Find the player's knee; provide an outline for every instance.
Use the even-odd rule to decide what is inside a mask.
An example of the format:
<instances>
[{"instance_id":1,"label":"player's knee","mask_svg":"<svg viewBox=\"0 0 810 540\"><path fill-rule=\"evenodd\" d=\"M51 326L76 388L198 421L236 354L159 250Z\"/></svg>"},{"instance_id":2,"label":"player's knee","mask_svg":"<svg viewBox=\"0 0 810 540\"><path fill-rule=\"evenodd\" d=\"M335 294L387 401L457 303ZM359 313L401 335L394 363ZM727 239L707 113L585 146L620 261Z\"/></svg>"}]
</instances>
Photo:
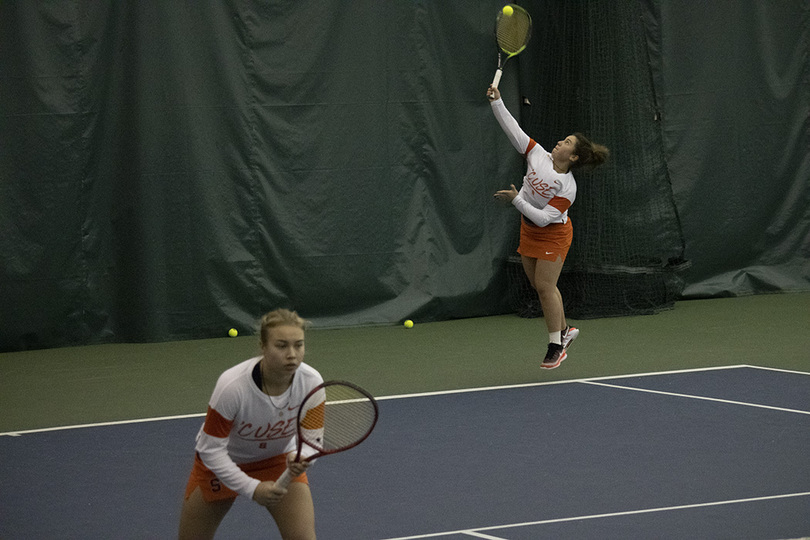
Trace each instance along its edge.
<instances>
[{"instance_id":1,"label":"player's knee","mask_svg":"<svg viewBox=\"0 0 810 540\"><path fill-rule=\"evenodd\" d=\"M556 285L547 283L538 283L535 288L541 301L549 301L556 297Z\"/></svg>"}]
</instances>

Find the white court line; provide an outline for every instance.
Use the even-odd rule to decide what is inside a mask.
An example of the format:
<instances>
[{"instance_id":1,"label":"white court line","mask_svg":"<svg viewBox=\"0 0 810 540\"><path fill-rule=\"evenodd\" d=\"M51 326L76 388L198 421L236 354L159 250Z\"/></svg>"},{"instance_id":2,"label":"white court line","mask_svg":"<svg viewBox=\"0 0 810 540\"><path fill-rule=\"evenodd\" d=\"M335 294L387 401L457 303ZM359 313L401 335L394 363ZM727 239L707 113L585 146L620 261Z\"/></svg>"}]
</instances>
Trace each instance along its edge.
<instances>
[{"instance_id":1,"label":"white court line","mask_svg":"<svg viewBox=\"0 0 810 540\"><path fill-rule=\"evenodd\" d=\"M402 399L420 397L426 397L484 391L514 389L535 387L557 385L584 382L627 378L632 377L645 377L663 375L689 373L733 369L751 367L746 365L733 365L729 366L698 368L679 370L629 374L580 379L570 379L555 381L551 381L487 387L481 387L451 390L384 396L376 398L379 402L381 400Z\"/></svg>"},{"instance_id":2,"label":"white court line","mask_svg":"<svg viewBox=\"0 0 810 540\"><path fill-rule=\"evenodd\" d=\"M710 507L790 498L810 496L810 492L795 493L778 495L729 500L665 507L609 513L561 518L519 523L443 532L403 537L389 538L384 540L415 540L460 534L469 534L478 532L558 523L634 515Z\"/></svg>"},{"instance_id":3,"label":"white court line","mask_svg":"<svg viewBox=\"0 0 810 540\"><path fill-rule=\"evenodd\" d=\"M473 531L464 531L462 534L475 537L480 538L487 540L508 540L501 537L497 537Z\"/></svg>"},{"instance_id":4,"label":"white court line","mask_svg":"<svg viewBox=\"0 0 810 540\"><path fill-rule=\"evenodd\" d=\"M743 368L752 368L757 366L743 365L723 366L643 373L636 373L581 379L575 379L486 387L416 393L377 397L377 401L446 395L496 390L503 390L565 384L588 382L635 377L645 377L661 375L702 372ZM191 414L119 421L51 427L0 433L0 436L21 436L21 435L74 429L122 425L155 421L174 420L198 417L204 417L205 413ZM781 371L771 368L756 368L759 369ZM802 374L809 374L802 372L795 372Z\"/></svg>"},{"instance_id":5,"label":"white court line","mask_svg":"<svg viewBox=\"0 0 810 540\"><path fill-rule=\"evenodd\" d=\"M799 371L795 370L789 370L778 368L767 367L751 365L739 366L742 367L748 367L754 369L779 372L791 374L806 375L810 375L810 372Z\"/></svg>"},{"instance_id":6,"label":"white court line","mask_svg":"<svg viewBox=\"0 0 810 540\"><path fill-rule=\"evenodd\" d=\"M687 394L668 392L613 384L609 384L591 381L581 381L581 383L610 388L628 390L640 392L678 397L715 402L759 408L774 410L782 412L786 412L810 415L810 411L798 410L758 404L748 402L744 402Z\"/></svg>"},{"instance_id":7,"label":"white court line","mask_svg":"<svg viewBox=\"0 0 810 540\"><path fill-rule=\"evenodd\" d=\"M523 388L589 381L607 380L619 378L649 376L667 374L690 373L695 372L741 368L750 366L741 365L702 368L634 374L610 376L586 379L574 379L510 385L449 390L376 397L377 401L386 400L436 396L485 391ZM181 419L206 416L204 412L193 414L107 422L42 428L1 433L0 436L17 436L29 434L84 428L100 427L157 421Z\"/></svg>"},{"instance_id":8,"label":"white court line","mask_svg":"<svg viewBox=\"0 0 810 540\"><path fill-rule=\"evenodd\" d=\"M207 414L204 413L191 414L171 416L157 417L143 419L103 422L99 423L62 426L10 432L0 433L0 436L12 436L14 437L28 434L86 428L112 426L160 421L185 419L188 418L203 417Z\"/></svg>"}]
</instances>

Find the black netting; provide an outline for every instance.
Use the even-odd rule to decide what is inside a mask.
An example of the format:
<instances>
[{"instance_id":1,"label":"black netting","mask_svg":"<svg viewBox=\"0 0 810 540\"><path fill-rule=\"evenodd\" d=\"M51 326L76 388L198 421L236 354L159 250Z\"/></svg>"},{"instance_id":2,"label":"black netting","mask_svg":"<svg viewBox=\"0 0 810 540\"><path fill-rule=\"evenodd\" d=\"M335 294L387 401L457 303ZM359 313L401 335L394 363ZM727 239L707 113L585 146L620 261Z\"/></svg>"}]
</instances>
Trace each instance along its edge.
<instances>
[{"instance_id":1,"label":"black netting","mask_svg":"<svg viewBox=\"0 0 810 540\"><path fill-rule=\"evenodd\" d=\"M581 0L573 1L524 3L535 18L535 30L530 47L521 57L522 123L525 130L549 151L559 139L578 131L611 148L611 160L591 173L575 171L578 187L577 198L569 213L574 225L574 241L559 282L568 317L591 318L652 313L671 307L683 289L678 273L685 265L683 258L684 241L663 156L661 131L653 91L640 3L610 0ZM540 306L522 273L519 257L508 261L514 306L522 316L539 316Z\"/></svg>"}]
</instances>

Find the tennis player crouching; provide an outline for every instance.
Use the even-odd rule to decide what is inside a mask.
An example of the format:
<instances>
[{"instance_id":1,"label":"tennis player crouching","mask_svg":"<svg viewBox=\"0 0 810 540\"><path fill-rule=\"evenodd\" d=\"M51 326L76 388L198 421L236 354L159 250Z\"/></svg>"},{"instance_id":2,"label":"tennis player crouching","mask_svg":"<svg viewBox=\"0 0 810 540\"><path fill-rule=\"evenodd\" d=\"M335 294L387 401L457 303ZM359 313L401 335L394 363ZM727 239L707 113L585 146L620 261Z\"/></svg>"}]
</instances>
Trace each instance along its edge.
<instances>
[{"instance_id":1,"label":"tennis player crouching","mask_svg":"<svg viewBox=\"0 0 810 540\"><path fill-rule=\"evenodd\" d=\"M297 408L309 392L323 382L321 375L313 368L304 363L306 322L293 311L281 309L266 313L261 320L261 342L262 355L245 361L227 370L219 377L210 401L205 421L197 436L195 460L187 486L180 519L179 539L212 539L218 527L239 494L245 496L268 508L284 540L315 540L314 507L305 471L309 463L294 463L296 444ZM275 482L287 467L297 476L286 490L275 486Z\"/></svg>"},{"instance_id":2,"label":"tennis player crouching","mask_svg":"<svg viewBox=\"0 0 810 540\"><path fill-rule=\"evenodd\" d=\"M497 191L494 198L509 201L521 214L519 250L524 270L532 287L537 291L549 335L549 346L541 368L555 369L567 356L567 348L580 331L567 325L561 293L557 287L558 279L573 238L573 227L567 211L575 200L577 188L572 171L581 167L593 168L607 161L610 152L605 146L593 143L580 133L569 135L558 143L550 153L528 136L505 107L498 89L490 86L486 94L496 119L514 147L526 159L527 169L520 192L512 184L510 189Z\"/></svg>"}]
</instances>

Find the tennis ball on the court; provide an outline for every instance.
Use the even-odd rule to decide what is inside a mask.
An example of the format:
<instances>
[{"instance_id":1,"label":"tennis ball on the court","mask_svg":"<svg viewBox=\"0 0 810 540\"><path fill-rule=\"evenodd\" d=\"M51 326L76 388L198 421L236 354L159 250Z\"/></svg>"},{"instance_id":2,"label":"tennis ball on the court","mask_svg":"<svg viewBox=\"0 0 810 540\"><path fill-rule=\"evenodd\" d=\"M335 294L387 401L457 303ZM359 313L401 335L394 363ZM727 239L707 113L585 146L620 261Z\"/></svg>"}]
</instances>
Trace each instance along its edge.
<instances>
[{"instance_id":1,"label":"tennis ball on the court","mask_svg":"<svg viewBox=\"0 0 810 540\"><path fill-rule=\"evenodd\" d=\"M414 322L413 321L409 319L410 320L406 320L404 323L405 328L411 328L414 326Z\"/></svg>"},{"instance_id":2,"label":"tennis ball on the court","mask_svg":"<svg viewBox=\"0 0 810 540\"><path fill-rule=\"evenodd\" d=\"M238 335L238 331L234 328L232 328L228 331L228 335L231 337L235 337Z\"/></svg>"},{"instance_id":3,"label":"tennis ball on the court","mask_svg":"<svg viewBox=\"0 0 810 540\"><path fill-rule=\"evenodd\" d=\"M502 11L505 16L511 16L513 13L513 8L509 5L505 5L507 6L504 6Z\"/></svg>"}]
</instances>

